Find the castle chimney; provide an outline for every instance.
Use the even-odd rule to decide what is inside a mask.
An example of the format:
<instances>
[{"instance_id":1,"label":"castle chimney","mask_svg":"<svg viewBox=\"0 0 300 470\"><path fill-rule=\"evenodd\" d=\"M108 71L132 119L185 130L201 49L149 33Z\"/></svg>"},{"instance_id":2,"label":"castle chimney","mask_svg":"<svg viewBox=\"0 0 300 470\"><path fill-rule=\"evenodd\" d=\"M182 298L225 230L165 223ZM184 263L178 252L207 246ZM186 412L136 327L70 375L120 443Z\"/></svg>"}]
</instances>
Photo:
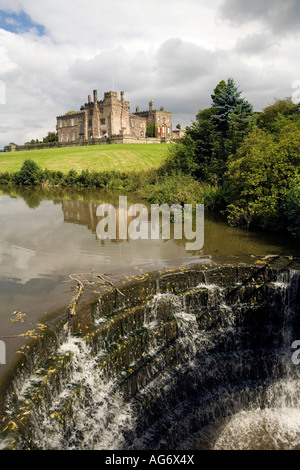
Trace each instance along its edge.
<instances>
[{"instance_id":1,"label":"castle chimney","mask_svg":"<svg viewBox=\"0 0 300 470\"><path fill-rule=\"evenodd\" d=\"M153 111L153 101L152 98L149 102L149 111Z\"/></svg>"},{"instance_id":2,"label":"castle chimney","mask_svg":"<svg viewBox=\"0 0 300 470\"><path fill-rule=\"evenodd\" d=\"M91 104L91 95L88 95L88 103Z\"/></svg>"},{"instance_id":3,"label":"castle chimney","mask_svg":"<svg viewBox=\"0 0 300 470\"><path fill-rule=\"evenodd\" d=\"M124 102L125 100L124 91L121 91L121 101Z\"/></svg>"},{"instance_id":4,"label":"castle chimney","mask_svg":"<svg viewBox=\"0 0 300 470\"><path fill-rule=\"evenodd\" d=\"M97 103L98 100L97 95L97 90L95 90L93 91L94 99L94 103Z\"/></svg>"}]
</instances>

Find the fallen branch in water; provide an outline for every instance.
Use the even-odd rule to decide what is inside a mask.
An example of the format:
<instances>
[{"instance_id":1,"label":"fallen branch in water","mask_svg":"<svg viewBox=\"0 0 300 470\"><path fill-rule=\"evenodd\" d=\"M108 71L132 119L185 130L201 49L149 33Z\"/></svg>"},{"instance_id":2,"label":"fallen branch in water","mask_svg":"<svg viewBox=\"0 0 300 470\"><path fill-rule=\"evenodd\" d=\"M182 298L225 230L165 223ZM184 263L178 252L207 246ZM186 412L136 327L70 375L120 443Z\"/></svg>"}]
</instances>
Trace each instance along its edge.
<instances>
[{"instance_id":1,"label":"fallen branch in water","mask_svg":"<svg viewBox=\"0 0 300 470\"><path fill-rule=\"evenodd\" d=\"M76 307L78 303L80 298L82 295L84 291L84 285L82 281L78 278L71 274L69 276L71 280L76 281L77 283L77 292L75 296L73 297L69 306L68 317L73 316L75 315L76 311Z\"/></svg>"},{"instance_id":2,"label":"fallen branch in water","mask_svg":"<svg viewBox=\"0 0 300 470\"><path fill-rule=\"evenodd\" d=\"M113 287L121 296L125 296L117 287L113 281L105 274L95 274L91 276L96 279L101 279L99 280L90 280L84 277L88 273L83 273L81 274L69 274L70 280L77 283L76 289L76 293L73 297L69 306L68 315L68 320L76 314L76 308L86 286L103 285L109 285Z\"/></svg>"},{"instance_id":3,"label":"fallen branch in water","mask_svg":"<svg viewBox=\"0 0 300 470\"><path fill-rule=\"evenodd\" d=\"M103 282L108 284L114 287L117 292L122 296L124 297L125 296L115 285L111 280L104 275L98 274L97 277L99 277L102 281L103 279Z\"/></svg>"}]
</instances>

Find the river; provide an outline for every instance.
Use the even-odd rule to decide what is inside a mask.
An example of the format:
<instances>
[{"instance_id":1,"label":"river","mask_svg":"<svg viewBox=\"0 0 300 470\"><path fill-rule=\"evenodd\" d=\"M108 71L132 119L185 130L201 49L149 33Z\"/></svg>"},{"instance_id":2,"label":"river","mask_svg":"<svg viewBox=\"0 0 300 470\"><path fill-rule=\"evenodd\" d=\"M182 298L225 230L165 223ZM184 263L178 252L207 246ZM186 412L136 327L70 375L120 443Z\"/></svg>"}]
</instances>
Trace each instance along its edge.
<instances>
[{"instance_id":1,"label":"river","mask_svg":"<svg viewBox=\"0 0 300 470\"><path fill-rule=\"evenodd\" d=\"M255 262L257 257L276 254L300 256L300 248L298 243L286 235L251 232L228 226L223 220L219 220L205 212L204 221L204 245L199 251L186 251L186 240L171 239L154 239L98 240L96 230L99 219L96 214L99 204L108 203L117 208L120 193L95 190L76 190L57 188L31 188L2 188L0 194L0 218L1 222L0 243L0 292L1 298L0 307L1 329L0 337L4 338L6 349L6 365L0 364L0 377L4 374L15 357L17 349L25 342L21 335L34 328L37 322L46 314L69 303L74 294L68 274L75 273L105 273L117 280L123 277L165 268L189 265L200 260L205 264L215 262L235 264ZM128 195L128 205L138 203L150 205L132 195ZM13 312L20 312L25 315L18 315Z\"/></svg>"}]
</instances>

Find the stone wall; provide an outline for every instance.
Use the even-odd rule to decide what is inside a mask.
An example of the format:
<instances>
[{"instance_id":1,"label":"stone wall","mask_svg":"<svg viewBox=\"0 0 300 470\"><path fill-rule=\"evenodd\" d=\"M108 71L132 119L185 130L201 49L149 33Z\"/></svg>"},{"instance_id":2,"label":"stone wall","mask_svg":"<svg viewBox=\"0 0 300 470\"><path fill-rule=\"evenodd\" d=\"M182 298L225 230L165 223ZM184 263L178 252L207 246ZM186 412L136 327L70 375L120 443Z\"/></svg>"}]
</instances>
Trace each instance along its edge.
<instances>
[{"instance_id":1,"label":"stone wall","mask_svg":"<svg viewBox=\"0 0 300 470\"><path fill-rule=\"evenodd\" d=\"M139 143L143 144L148 143L170 143L171 141L167 139L161 138L154 138L138 137L127 135L118 135L111 137L108 141L107 138L99 139L80 140L61 142L55 142L51 144L47 143L43 143L26 145L17 145L9 146L9 150L4 151L8 151L37 150L39 149L54 148L74 147L81 146L98 145L102 145L130 143Z\"/></svg>"}]
</instances>

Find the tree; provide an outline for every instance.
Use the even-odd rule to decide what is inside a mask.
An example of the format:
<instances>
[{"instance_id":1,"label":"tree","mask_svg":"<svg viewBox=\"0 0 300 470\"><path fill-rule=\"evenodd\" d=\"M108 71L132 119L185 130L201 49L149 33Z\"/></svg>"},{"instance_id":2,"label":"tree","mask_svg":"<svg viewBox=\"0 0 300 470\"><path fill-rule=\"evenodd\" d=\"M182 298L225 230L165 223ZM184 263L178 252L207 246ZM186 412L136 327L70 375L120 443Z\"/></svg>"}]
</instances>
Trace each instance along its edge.
<instances>
[{"instance_id":1,"label":"tree","mask_svg":"<svg viewBox=\"0 0 300 470\"><path fill-rule=\"evenodd\" d=\"M214 102L214 101L217 97L221 95L223 89L227 86L225 81L223 80L221 81L220 81L218 85L215 87L214 92L211 96L212 101Z\"/></svg>"},{"instance_id":2,"label":"tree","mask_svg":"<svg viewBox=\"0 0 300 470\"><path fill-rule=\"evenodd\" d=\"M43 138L43 142L45 143L56 142L58 141L58 137L57 132L48 132L47 136Z\"/></svg>"},{"instance_id":3,"label":"tree","mask_svg":"<svg viewBox=\"0 0 300 470\"><path fill-rule=\"evenodd\" d=\"M284 200L284 209L287 219L287 227L289 232L290 232L300 240L300 176L297 172L295 176L291 181L290 188L286 192Z\"/></svg>"},{"instance_id":4,"label":"tree","mask_svg":"<svg viewBox=\"0 0 300 470\"><path fill-rule=\"evenodd\" d=\"M214 115L212 117L213 122L224 137L227 136L228 132L232 130L233 124L236 128L239 125L243 127L247 125L249 121L248 116L252 116L253 110L252 105L240 96L241 93L236 86L233 79L229 78L226 86L222 80L215 89L212 98L212 105L215 111Z\"/></svg>"},{"instance_id":5,"label":"tree","mask_svg":"<svg viewBox=\"0 0 300 470\"><path fill-rule=\"evenodd\" d=\"M284 207L287 193L289 196L289 207L292 207L291 198L298 190L298 186L294 187L294 192L289 192L293 179L300 169L300 131L294 123L284 128L277 139L270 133L260 129L256 129L249 134L235 154L229 157L228 169L224 179L224 185L229 221L233 224L261 227L265 229L282 229L287 227L287 214Z\"/></svg>"},{"instance_id":6,"label":"tree","mask_svg":"<svg viewBox=\"0 0 300 470\"><path fill-rule=\"evenodd\" d=\"M222 165L221 165L216 161L215 144L217 138L217 134L211 118L214 112L213 108L208 108L199 111L193 124L186 129L186 136L182 139L182 143L188 142L187 139L191 138L194 143L194 156L197 166L195 172L195 176L199 179L214 183L218 177L223 171Z\"/></svg>"},{"instance_id":7,"label":"tree","mask_svg":"<svg viewBox=\"0 0 300 470\"><path fill-rule=\"evenodd\" d=\"M195 142L190 135L186 135L179 143L177 143L169 149L169 155L163 167L167 173L177 172L186 174L195 175L199 169L199 165L196 158L196 146Z\"/></svg>"},{"instance_id":8,"label":"tree","mask_svg":"<svg viewBox=\"0 0 300 470\"><path fill-rule=\"evenodd\" d=\"M292 97L288 97L284 99L277 99L273 103L262 110L257 119L257 124L260 128L277 135L281 131L283 127L294 122L300 126L300 115L296 113L298 105L294 104L291 98Z\"/></svg>"},{"instance_id":9,"label":"tree","mask_svg":"<svg viewBox=\"0 0 300 470\"><path fill-rule=\"evenodd\" d=\"M146 132L146 137L155 137L156 135L156 130L155 123L150 123L147 125Z\"/></svg>"},{"instance_id":10,"label":"tree","mask_svg":"<svg viewBox=\"0 0 300 470\"><path fill-rule=\"evenodd\" d=\"M34 185L39 184L42 180L42 171L38 164L34 161L30 159L29 159L24 160L24 161L20 171L16 172L15 175L15 183L21 185Z\"/></svg>"},{"instance_id":11,"label":"tree","mask_svg":"<svg viewBox=\"0 0 300 470\"><path fill-rule=\"evenodd\" d=\"M181 171L186 172L188 171L197 178L215 185L222 183L223 175L227 168L227 164L228 156L236 151L243 141L246 135L252 130L255 123L253 116L253 110L251 105L247 101L240 97L240 93L234 83L233 79L228 79L227 83L223 80L216 86L212 95L212 107L199 111L193 124L186 128L186 135L177 143L171 153L171 159L173 158L174 168L178 169L181 164Z\"/></svg>"}]
</instances>

